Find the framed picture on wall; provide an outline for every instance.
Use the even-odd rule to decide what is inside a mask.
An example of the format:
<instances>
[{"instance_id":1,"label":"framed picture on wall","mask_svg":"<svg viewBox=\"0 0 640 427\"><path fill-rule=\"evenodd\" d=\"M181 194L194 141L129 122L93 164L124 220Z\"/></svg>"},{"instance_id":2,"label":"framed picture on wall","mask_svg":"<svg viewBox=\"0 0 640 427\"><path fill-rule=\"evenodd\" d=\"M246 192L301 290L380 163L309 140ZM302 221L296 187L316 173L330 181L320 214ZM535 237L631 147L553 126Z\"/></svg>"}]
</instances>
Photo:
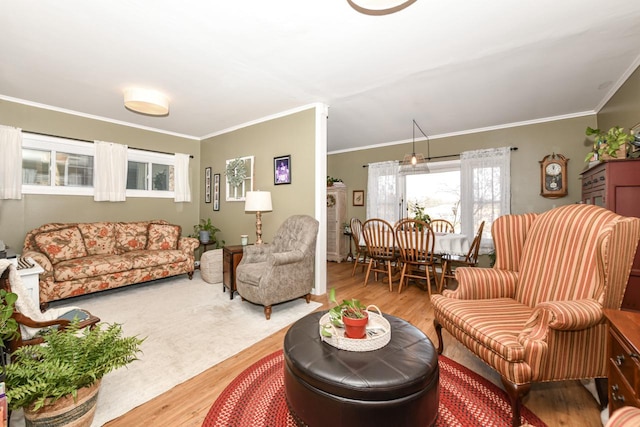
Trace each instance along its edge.
<instances>
[{"instance_id":1,"label":"framed picture on wall","mask_svg":"<svg viewBox=\"0 0 640 427\"><path fill-rule=\"evenodd\" d=\"M219 211L220 209L220 175L219 173L214 175L213 186L213 210L215 211Z\"/></svg>"},{"instance_id":2,"label":"framed picture on wall","mask_svg":"<svg viewBox=\"0 0 640 427\"><path fill-rule=\"evenodd\" d=\"M354 190L353 193L353 206L364 206L364 190Z\"/></svg>"},{"instance_id":3,"label":"framed picture on wall","mask_svg":"<svg viewBox=\"0 0 640 427\"><path fill-rule=\"evenodd\" d=\"M274 160L274 185L291 184L291 158L290 154L285 156L275 157Z\"/></svg>"},{"instance_id":4,"label":"framed picture on wall","mask_svg":"<svg viewBox=\"0 0 640 427\"><path fill-rule=\"evenodd\" d=\"M205 203L211 203L211 171L212 171L211 167L207 167L206 169L205 167Z\"/></svg>"}]
</instances>

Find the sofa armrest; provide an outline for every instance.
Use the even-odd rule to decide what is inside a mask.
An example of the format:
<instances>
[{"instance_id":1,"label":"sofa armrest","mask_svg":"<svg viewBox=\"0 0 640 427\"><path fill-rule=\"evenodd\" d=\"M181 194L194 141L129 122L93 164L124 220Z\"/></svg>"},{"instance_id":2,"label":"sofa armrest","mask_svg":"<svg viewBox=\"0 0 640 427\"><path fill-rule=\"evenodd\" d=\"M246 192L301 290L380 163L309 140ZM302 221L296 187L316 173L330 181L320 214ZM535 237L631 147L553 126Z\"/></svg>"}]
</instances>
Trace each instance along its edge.
<instances>
[{"instance_id":1,"label":"sofa armrest","mask_svg":"<svg viewBox=\"0 0 640 427\"><path fill-rule=\"evenodd\" d=\"M513 298L518 277L517 272L488 268L466 267L460 267L455 270L456 279L458 282L458 286L456 290L445 290L442 296L458 299L484 299L507 298Z\"/></svg>"},{"instance_id":2,"label":"sofa armrest","mask_svg":"<svg viewBox=\"0 0 640 427\"><path fill-rule=\"evenodd\" d=\"M180 237L178 241L178 249L182 251L186 252L192 256L194 256L194 251L199 247L200 243L198 239L189 237Z\"/></svg>"},{"instance_id":3,"label":"sofa armrest","mask_svg":"<svg viewBox=\"0 0 640 427\"><path fill-rule=\"evenodd\" d=\"M304 253L299 250L294 251L282 252L272 253L267 256L267 260L270 264L275 265L283 265L290 264L302 261L304 258Z\"/></svg>"},{"instance_id":4,"label":"sofa armrest","mask_svg":"<svg viewBox=\"0 0 640 427\"><path fill-rule=\"evenodd\" d=\"M46 272L53 273L53 266L47 256L40 252L34 251L32 250L24 252L21 256L23 258L31 258L45 270L45 274Z\"/></svg>"}]
</instances>

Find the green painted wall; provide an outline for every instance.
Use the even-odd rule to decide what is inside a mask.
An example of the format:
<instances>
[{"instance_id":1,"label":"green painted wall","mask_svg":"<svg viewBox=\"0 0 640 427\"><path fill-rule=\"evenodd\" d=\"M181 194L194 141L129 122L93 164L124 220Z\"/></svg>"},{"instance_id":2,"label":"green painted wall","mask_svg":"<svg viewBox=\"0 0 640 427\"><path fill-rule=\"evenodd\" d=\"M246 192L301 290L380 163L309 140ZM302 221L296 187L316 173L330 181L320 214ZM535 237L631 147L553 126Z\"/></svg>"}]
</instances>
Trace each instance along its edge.
<instances>
[{"instance_id":1,"label":"green painted wall","mask_svg":"<svg viewBox=\"0 0 640 427\"><path fill-rule=\"evenodd\" d=\"M594 115L529 125L431 140L429 144L431 157L455 154L465 151L486 148L509 146L519 147L517 151L513 151L511 165L512 213L541 212L561 205L574 203L580 200L581 188L579 173L585 169L584 158L588 149L588 142L584 134L586 127L595 125L596 119ZM411 143L403 144L329 155L327 166L329 176L343 179L348 188L348 217L366 218L366 207L352 207L352 190L367 190L367 169L361 166L370 163L391 160L402 160L405 154L412 152ZM540 196L540 162L544 156L553 152L562 154L570 159L568 163L568 196L560 199L548 199ZM416 151L427 155L427 142L416 142Z\"/></svg>"},{"instance_id":2,"label":"green painted wall","mask_svg":"<svg viewBox=\"0 0 640 427\"><path fill-rule=\"evenodd\" d=\"M22 130L49 134L62 137L90 140L101 140L124 144L132 148L140 148L172 153L176 151L193 155L190 164L190 181L193 197L197 199L190 203L176 203L171 199L128 198L126 202L95 202L92 197L78 196L23 195L23 200L0 200L0 237L6 244L20 252L27 232L45 223L54 222L130 221L160 218L182 226L184 235L189 234L198 219L197 195L201 192L198 172L200 163L199 156L200 145L199 141L121 125L51 110L0 100L0 124L22 128Z\"/></svg>"},{"instance_id":3,"label":"green painted wall","mask_svg":"<svg viewBox=\"0 0 640 427\"><path fill-rule=\"evenodd\" d=\"M628 130L636 125L640 124L640 67L631 75L614 95L605 105L598 114L598 127L607 130L615 126L621 126Z\"/></svg>"},{"instance_id":4,"label":"green painted wall","mask_svg":"<svg viewBox=\"0 0 640 427\"><path fill-rule=\"evenodd\" d=\"M203 181L205 167L212 167L212 174L221 173L220 211L213 211L213 203L204 203L204 193L200 198L200 218L211 218L213 224L222 230L218 235L228 245L240 245L240 234L249 234L249 243L255 242L255 213L244 213L244 201L225 201L225 161L236 157L253 156L255 161L254 180L254 190L271 191L273 211L262 214L262 225L263 241L269 242L280 224L289 216L295 214L307 214L315 217L315 120L315 108L303 111L257 124L203 140L201 148L202 161L199 175ZM292 184L274 186L274 157L291 155L291 171Z\"/></svg>"}]
</instances>

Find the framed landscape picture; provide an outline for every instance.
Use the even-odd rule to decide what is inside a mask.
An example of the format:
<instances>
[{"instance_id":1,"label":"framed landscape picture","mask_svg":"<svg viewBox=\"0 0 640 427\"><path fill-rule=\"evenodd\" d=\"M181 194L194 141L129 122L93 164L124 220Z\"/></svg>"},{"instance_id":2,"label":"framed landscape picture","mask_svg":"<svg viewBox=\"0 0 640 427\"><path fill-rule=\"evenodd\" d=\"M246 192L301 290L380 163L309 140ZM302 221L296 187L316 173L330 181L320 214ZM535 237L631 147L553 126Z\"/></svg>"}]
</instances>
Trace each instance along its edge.
<instances>
[{"instance_id":1,"label":"framed landscape picture","mask_svg":"<svg viewBox=\"0 0 640 427\"><path fill-rule=\"evenodd\" d=\"M291 184L291 158L290 154L285 156L275 157L274 160L274 185Z\"/></svg>"}]
</instances>

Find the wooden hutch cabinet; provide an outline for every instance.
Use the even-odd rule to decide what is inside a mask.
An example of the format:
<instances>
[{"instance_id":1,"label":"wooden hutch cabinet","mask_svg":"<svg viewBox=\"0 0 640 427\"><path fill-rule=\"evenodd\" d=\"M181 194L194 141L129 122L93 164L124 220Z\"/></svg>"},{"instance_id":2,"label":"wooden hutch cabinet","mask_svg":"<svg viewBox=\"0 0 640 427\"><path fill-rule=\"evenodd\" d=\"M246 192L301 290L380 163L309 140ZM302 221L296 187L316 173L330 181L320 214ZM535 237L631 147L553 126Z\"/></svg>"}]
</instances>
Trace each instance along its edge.
<instances>
[{"instance_id":1,"label":"wooden hutch cabinet","mask_svg":"<svg viewBox=\"0 0 640 427\"><path fill-rule=\"evenodd\" d=\"M582 203L598 205L625 216L640 217L640 159L622 159L620 160L612 160L598 164L582 172ZM640 249L636 253L622 306L623 309L640 311Z\"/></svg>"},{"instance_id":2,"label":"wooden hutch cabinet","mask_svg":"<svg viewBox=\"0 0 640 427\"><path fill-rule=\"evenodd\" d=\"M343 229L343 224L347 222L347 190L344 184L340 185L334 182L334 185L327 188L327 261L333 261L340 262L346 259L348 254L348 247L349 242L345 237Z\"/></svg>"}]
</instances>

